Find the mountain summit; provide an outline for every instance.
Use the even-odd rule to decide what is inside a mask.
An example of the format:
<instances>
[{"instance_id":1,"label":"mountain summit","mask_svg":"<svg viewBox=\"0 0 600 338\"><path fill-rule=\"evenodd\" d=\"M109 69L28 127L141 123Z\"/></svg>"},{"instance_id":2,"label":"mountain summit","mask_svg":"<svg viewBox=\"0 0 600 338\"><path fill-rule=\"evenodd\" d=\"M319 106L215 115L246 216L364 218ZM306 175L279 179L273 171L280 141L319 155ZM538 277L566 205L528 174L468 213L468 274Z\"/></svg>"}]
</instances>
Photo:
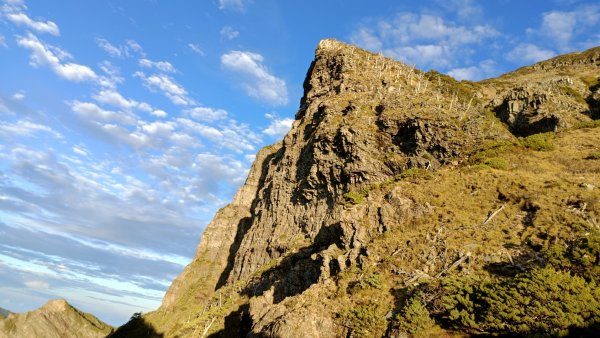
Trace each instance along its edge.
<instances>
[{"instance_id":1,"label":"mountain summit","mask_svg":"<svg viewBox=\"0 0 600 338\"><path fill-rule=\"evenodd\" d=\"M304 93L292 128L282 141L259 151L246 181L229 205L219 210L203 234L195 258L170 287L159 310L134 318L113 336L310 337L358 337L532 333L559 335L597 329L600 318L600 235L599 231L600 197L597 174L600 170L600 48L565 55L482 82L458 81L434 71L427 72L331 39L320 41L304 84Z\"/></svg>"},{"instance_id":2,"label":"mountain summit","mask_svg":"<svg viewBox=\"0 0 600 338\"><path fill-rule=\"evenodd\" d=\"M51 300L40 308L26 313L18 314L11 313L5 319L0 319L0 338L19 338L23 337L58 338L105 337L112 332L113 328L89 314L77 310L64 300Z\"/></svg>"}]
</instances>

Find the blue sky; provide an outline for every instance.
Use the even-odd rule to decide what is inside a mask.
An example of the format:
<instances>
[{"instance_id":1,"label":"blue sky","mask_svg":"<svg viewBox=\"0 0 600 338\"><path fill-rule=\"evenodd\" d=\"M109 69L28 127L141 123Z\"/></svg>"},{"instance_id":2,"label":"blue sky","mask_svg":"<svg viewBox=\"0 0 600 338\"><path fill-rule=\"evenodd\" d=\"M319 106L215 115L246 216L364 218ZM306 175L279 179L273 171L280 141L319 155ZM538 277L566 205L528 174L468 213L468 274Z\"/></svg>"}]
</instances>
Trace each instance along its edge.
<instances>
[{"instance_id":1,"label":"blue sky","mask_svg":"<svg viewBox=\"0 0 600 338\"><path fill-rule=\"evenodd\" d=\"M0 306L18 312L37 308L49 299L65 298L78 307L116 326L126 321L133 312L157 308L166 288L193 256L202 231L217 209L225 205L243 182L257 150L280 139L289 128L302 94L302 84L319 39L331 37L397 58L425 70L434 69L462 79L476 80L490 77L556 55L600 45L600 5L593 1L470 1L322 1L224 0L188 1L0 0L0 235Z\"/></svg>"}]
</instances>

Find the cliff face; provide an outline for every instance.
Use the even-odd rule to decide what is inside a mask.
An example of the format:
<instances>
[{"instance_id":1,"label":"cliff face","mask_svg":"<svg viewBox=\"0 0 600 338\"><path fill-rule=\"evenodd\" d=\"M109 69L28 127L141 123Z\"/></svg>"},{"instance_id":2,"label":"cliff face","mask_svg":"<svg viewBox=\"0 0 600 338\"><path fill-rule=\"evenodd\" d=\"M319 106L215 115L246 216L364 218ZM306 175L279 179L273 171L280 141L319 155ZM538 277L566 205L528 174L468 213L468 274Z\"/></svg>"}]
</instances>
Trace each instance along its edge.
<instances>
[{"instance_id":1,"label":"cliff face","mask_svg":"<svg viewBox=\"0 0 600 338\"><path fill-rule=\"evenodd\" d=\"M0 337L5 338L15 337L65 338L70 337L74 338L87 337L105 337L112 332L113 328L89 314L81 312L76 309L63 300L53 300L36 310L21 314L10 314L5 318L0 320Z\"/></svg>"},{"instance_id":2,"label":"cliff face","mask_svg":"<svg viewBox=\"0 0 600 338\"><path fill-rule=\"evenodd\" d=\"M172 284L159 310L144 316L144 322L156 329L156 335L274 336L279 337L393 336L401 331L398 317L419 280L442 281L446 276L468 274L483 278L490 275L490 264L504 265L506 259L525 270L531 268L531 259L551 241L566 243L565 230L575 223L597 227L599 195L591 176L600 169L597 161L585 159L584 152L597 151L600 135L592 122L598 117L600 53L598 49L557 58L481 83L459 82L435 72L425 73L393 60L332 40L323 40L318 46L304 85L305 91L294 124L282 142L259 151L246 183L230 204L219 211L204 233L194 260ZM551 148L560 149L559 153L534 152L541 132L557 132ZM435 297L424 301L436 324L444 326L444 314L432 308ZM577 210L565 215L568 206Z\"/></svg>"}]
</instances>

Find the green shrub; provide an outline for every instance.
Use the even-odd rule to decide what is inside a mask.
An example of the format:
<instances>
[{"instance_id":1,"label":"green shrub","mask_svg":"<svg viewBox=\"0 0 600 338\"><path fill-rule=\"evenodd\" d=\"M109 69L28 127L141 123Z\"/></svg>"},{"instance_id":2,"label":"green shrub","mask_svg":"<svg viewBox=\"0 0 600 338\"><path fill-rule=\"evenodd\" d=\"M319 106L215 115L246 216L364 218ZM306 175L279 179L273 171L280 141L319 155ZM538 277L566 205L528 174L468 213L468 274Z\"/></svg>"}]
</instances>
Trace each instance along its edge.
<instances>
[{"instance_id":1,"label":"green shrub","mask_svg":"<svg viewBox=\"0 0 600 338\"><path fill-rule=\"evenodd\" d=\"M365 304L360 304L355 307L349 309L345 309L339 313L339 316L342 320L345 326L351 329L354 336L363 337L372 337L381 336L384 332L387 325L385 317L387 310L376 302L370 302Z\"/></svg>"},{"instance_id":2,"label":"green shrub","mask_svg":"<svg viewBox=\"0 0 600 338\"><path fill-rule=\"evenodd\" d=\"M504 158L498 157L491 157L493 158L488 158L483 161L483 164L490 167L494 169L503 170L507 170L508 168L508 163Z\"/></svg>"},{"instance_id":3,"label":"green shrub","mask_svg":"<svg viewBox=\"0 0 600 338\"><path fill-rule=\"evenodd\" d=\"M592 152L594 153L590 153L586 158L586 159L591 160L600 160L600 152Z\"/></svg>"},{"instance_id":4,"label":"green shrub","mask_svg":"<svg viewBox=\"0 0 600 338\"><path fill-rule=\"evenodd\" d=\"M440 307L442 311L440 317L452 327L457 328L479 329L476 316L480 311L480 304L476 301L479 290L478 281L474 279L466 277L447 277L442 280L441 285L441 290L442 294Z\"/></svg>"},{"instance_id":5,"label":"green shrub","mask_svg":"<svg viewBox=\"0 0 600 338\"><path fill-rule=\"evenodd\" d=\"M577 124L573 127L574 129L593 128L600 127L600 120L591 120L593 121L589 121L581 122Z\"/></svg>"},{"instance_id":6,"label":"green shrub","mask_svg":"<svg viewBox=\"0 0 600 338\"><path fill-rule=\"evenodd\" d=\"M362 275L358 280L351 284L349 291L353 293L359 290L374 289L381 289L384 283L380 274L373 272Z\"/></svg>"},{"instance_id":7,"label":"green shrub","mask_svg":"<svg viewBox=\"0 0 600 338\"><path fill-rule=\"evenodd\" d=\"M554 149L554 146L552 142L553 134L551 133L539 133L541 134L536 134L528 136L524 138L521 138L521 142L523 146L530 149L538 151L550 151Z\"/></svg>"},{"instance_id":8,"label":"green shrub","mask_svg":"<svg viewBox=\"0 0 600 338\"><path fill-rule=\"evenodd\" d=\"M434 175L433 173L425 169L415 168L411 168L406 170L405 170L398 175L397 179L402 179L413 180L421 178L426 179L431 179L435 176Z\"/></svg>"},{"instance_id":9,"label":"green shrub","mask_svg":"<svg viewBox=\"0 0 600 338\"><path fill-rule=\"evenodd\" d=\"M399 331L416 335L432 328L436 324L431 317L429 312L419 296L412 296L400 310L399 314L395 317L398 322Z\"/></svg>"},{"instance_id":10,"label":"green shrub","mask_svg":"<svg viewBox=\"0 0 600 338\"><path fill-rule=\"evenodd\" d=\"M569 328L580 328L592 324L594 320L600 319L600 289L593 282L588 283L583 278L549 268L543 268L530 271L503 282L484 285L482 289L485 312L483 323L485 329L497 332L509 332L523 334L539 333L547 335L562 336L569 334Z\"/></svg>"},{"instance_id":11,"label":"green shrub","mask_svg":"<svg viewBox=\"0 0 600 338\"><path fill-rule=\"evenodd\" d=\"M364 198L366 197L366 193L362 192L350 191L343 195L344 200L345 204L354 205L360 204L364 202Z\"/></svg>"}]
</instances>

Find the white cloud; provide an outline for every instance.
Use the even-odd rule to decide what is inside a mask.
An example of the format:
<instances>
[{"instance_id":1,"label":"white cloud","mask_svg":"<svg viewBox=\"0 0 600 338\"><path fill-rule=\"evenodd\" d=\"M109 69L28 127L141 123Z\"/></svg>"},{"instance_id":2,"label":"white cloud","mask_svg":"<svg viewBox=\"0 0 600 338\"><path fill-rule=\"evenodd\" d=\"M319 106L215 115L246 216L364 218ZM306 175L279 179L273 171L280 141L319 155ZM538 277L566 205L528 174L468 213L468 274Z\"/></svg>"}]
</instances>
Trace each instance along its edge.
<instances>
[{"instance_id":1,"label":"white cloud","mask_svg":"<svg viewBox=\"0 0 600 338\"><path fill-rule=\"evenodd\" d=\"M105 110L93 103L87 102L74 101L69 103L72 110L80 116L88 121L95 122L116 122L128 125L133 125L137 123L137 118L133 114L124 112L117 112L113 111ZM107 127L110 129L113 127Z\"/></svg>"},{"instance_id":2,"label":"white cloud","mask_svg":"<svg viewBox=\"0 0 600 338\"><path fill-rule=\"evenodd\" d=\"M262 101L275 105L285 105L288 101L287 87L285 81L271 74L263 63L264 59L260 54L242 51L232 51L221 56L221 63L226 69L238 73L246 78L242 81L242 85L247 94Z\"/></svg>"},{"instance_id":3,"label":"white cloud","mask_svg":"<svg viewBox=\"0 0 600 338\"><path fill-rule=\"evenodd\" d=\"M151 111L150 114L156 117L163 118L167 117L168 116L167 112L164 111L159 109L158 109Z\"/></svg>"},{"instance_id":4,"label":"white cloud","mask_svg":"<svg viewBox=\"0 0 600 338\"><path fill-rule=\"evenodd\" d=\"M513 62L521 64L532 63L548 59L557 55L552 50L544 49L533 44L527 43L521 43L514 48L506 55L506 59Z\"/></svg>"},{"instance_id":5,"label":"white cloud","mask_svg":"<svg viewBox=\"0 0 600 338\"><path fill-rule=\"evenodd\" d=\"M131 57L137 54L143 57L145 56L143 49L136 41L132 40L127 40L124 44L116 46L103 38L97 38L96 41L97 45L106 52L112 57Z\"/></svg>"},{"instance_id":6,"label":"white cloud","mask_svg":"<svg viewBox=\"0 0 600 338\"><path fill-rule=\"evenodd\" d=\"M219 0L219 9L223 10L227 9L231 9L235 10L242 11L247 7L245 6L253 1L251 0Z\"/></svg>"},{"instance_id":7,"label":"white cloud","mask_svg":"<svg viewBox=\"0 0 600 338\"><path fill-rule=\"evenodd\" d=\"M105 39L101 38L97 38L96 41L98 46L101 48L111 56L114 57L119 57L123 56L124 53L121 48L119 48L113 45Z\"/></svg>"},{"instance_id":8,"label":"white cloud","mask_svg":"<svg viewBox=\"0 0 600 338\"><path fill-rule=\"evenodd\" d=\"M47 126L35 123L25 120L21 120L14 123L4 122L0 122L0 137L7 138L17 137L32 136L38 133L46 133L51 135L57 139L62 139L63 137L60 133Z\"/></svg>"},{"instance_id":9,"label":"white cloud","mask_svg":"<svg viewBox=\"0 0 600 338\"><path fill-rule=\"evenodd\" d=\"M153 61L146 59L140 59L139 61L139 65L146 68L155 68L163 72L176 72L176 70L171 63L170 63L166 61Z\"/></svg>"},{"instance_id":10,"label":"white cloud","mask_svg":"<svg viewBox=\"0 0 600 338\"><path fill-rule=\"evenodd\" d=\"M12 99L16 101L20 101L24 99L25 97L25 95L23 91L20 91L12 95Z\"/></svg>"},{"instance_id":11,"label":"white cloud","mask_svg":"<svg viewBox=\"0 0 600 338\"><path fill-rule=\"evenodd\" d=\"M32 19L24 13L20 12L16 12L14 13L7 13L6 15L7 19L14 23L18 25L24 25L38 32L43 33L48 33L52 35L57 36L61 34L58 27L54 22L50 21L37 21Z\"/></svg>"},{"instance_id":12,"label":"white cloud","mask_svg":"<svg viewBox=\"0 0 600 338\"><path fill-rule=\"evenodd\" d=\"M5 41L5 37L1 35L0 36L0 47L6 47L4 48L8 47L8 46Z\"/></svg>"},{"instance_id":13,"label":"white cloud","mask_svg":"<svg viewBox=\"0 0 600 338\"><path fill-rule=\"evenodd\" d=\"M351 41L365 48L375 51L382 51L386 54L406 62L418 65L423 68L428 67L452 67L461 62L473 52L472 45L477 45L499 34L494 28L488 25L460 25L450 22L439 16L428 14L419 14L408 12L402 12L389 19L373 19L365 21L351 35Z\"/></svg>"},{"instance_id":14,"label":"white cloud","mask_svg":"<svg viewBox=\"0 0 600 338\"><path fill-rule=\"evenodd\" d=\"M198 44L190 43L189 42L188 46L193 52L201 56L204 56L205 54L204 52Z\"/></svg>"},{"instance_id":15,"label":"white cloud","mask_svg":"<svg viewBox=\"0 0 600 338\"><path fill-rule=\"evenodd\" d=\"M460 68L456 68L449 71L448 74L458 80L468 80L475 81L490 77L496 75L497 71L496 66L496 62L492 60L488 59L481 62L478 65L474 66Z\"/></svg>"},{"instance_id":16,"label":"white cloud","mask_svg":"<svg viewBox=\"0 0 600 338\"><path fill-rule=\"evenodd\" d=\"M80 145L76 145L72 147L73 152L79 155L83 156L87 156L89 155L89 151L84 147L86 146Z\"/></svg>"},{"instance_id":17,"label":"white cloud","mask_svg":"<svg viewBox=\"0 0 600 338\"><path fill-rule=\"evenodd\" d=\"M294 121L293 119L289 118L285 118L281 119L268 114L266 116L271 119L271 123L267 128L263 130L263 134L264 133L270 136L279 138L284 136L290 129Z\"/></svg>"},{"instance_id":18,"label":"white cloud","mask_svg":"<svg viewBox=\"0 0 600 338\"><path fill-rule=\"evenodd\" d=\"M194 108L184 111L188 114L193 118L200 121L207 121L207 122L220 120L225 118L229 115L225 110L219 109L215 109L207 107L194 107Z\"/></svg>"},{"instance_id":19,"label":"white cloud","mask_svg":"<svg viewBox=\"0 0 600 338\"><path fill-rule=\"evenodd\" d=\"M136 109L147 112L152 112L154 109L148 104L144 102L139 102L131 99L127 99L122 96L119 92L113 89L106 89L100 91L92 96L96 101L102 103L107 104L118 107L124 110Z\"/></svg>"},{"instance_id":20,"label":"white cloud","mask_svg":"<svg viewBox=\"0 0 600 338\"><path fill-rule=\"evenodd\" d=\"M30 281L26 281L24 282L25 286L32 289L41 290L48 290L50 287L49 283L42 281L36 280L32 280Z\"/></svg>"},{"instance_id":21,"label":"white cloud","mask_svg":"<svg viewBox=\"0 0 600 338\"><path fill-rule=\"evenodd\" d=\"M189 98L186 90L172 78L164 74L156 74L148 76L142 72L136 72L134 75L142 80L144 86L153 91L159 91L163 93L176 105L188 105L193 104L193 100Z\"/></svg>"},{"instance_id":22,"label":"white cloud","mask_svg":"<svg viewBox=\"0 0 600 338\"><path fill-rule=\"evenodd\" d=\"M224 26L220 31L220 35L224 38L229 39L227 40L232 40L238 37L239 35L239 31L237 31L230 26Z\"/></svg>"},{"instance_id":23,"label":"white cloud","mask_svg":"<svg viewBox=\"0 0 600 338\"><path fill-rule=\"evenodd\" d=\"M29 33L27 37L18 36L17 41L18 45L31 51L30 60L30 64L35 67L40 66L44 66L48 67L61 77L70 81L79 82L96 80L98 77L92 69L86 66L74 63L64 63L62 59L69 58L68 54L55 47L45 44L34 35Z\"/></svg>"},{"instance_id":24,"label":"white cloud","mask_svg":"<svg viewBox=\"0 0 600 338\"><path fill-rule=\"evenodd\" d=\"M589 5L587 6L581 6L571 11L552 11L543 13L541 26L537 29L531 28L527 29L528 34L537 39L542 38L546 39L545 43L565 53L577 48L587 48L586 41L583 41L584 47L577 37L587 37L597 32L598 25L600 22L600 5ZM597 44L596 40L593 44Z\"/></svg>"}]
</instances>

